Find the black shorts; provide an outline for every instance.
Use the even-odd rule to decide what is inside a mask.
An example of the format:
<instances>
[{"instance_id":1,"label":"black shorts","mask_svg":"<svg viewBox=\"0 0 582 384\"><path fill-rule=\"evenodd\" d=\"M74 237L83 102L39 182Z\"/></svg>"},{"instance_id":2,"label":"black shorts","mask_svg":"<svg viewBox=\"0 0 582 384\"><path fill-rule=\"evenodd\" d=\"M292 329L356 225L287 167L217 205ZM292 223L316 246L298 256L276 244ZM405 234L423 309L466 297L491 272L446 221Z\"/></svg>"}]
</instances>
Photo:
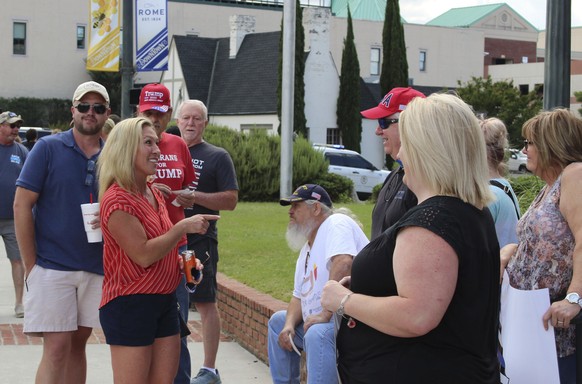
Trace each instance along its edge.
<instances>
[{"instance_id":1,"label":"black shorts","mask_svg":"<svg viewBox=\"0 0 582 384\"><path fill-rule=\"evenodd\" d=\"M180 334L176 294L171 294L138 294L118 297L112 300L100 309L99 314L101 325L106 339L106 343L110 345L135 346L145 346L152 345L155 339Z\"/></svg>"},{"instance_id":2,"label":"black shorts","mask_svg":"<svg viewBox=\"0 0 582 384\"><path fill-rule=\"evenodd\" d=\"M217 241L209 237L205 237L194 243L189 245L188 249L194 250L196 257L204 264L203 274L203 278L201 282L197 287L195 292L190 294L190 302L211 303L216 302L217 286L216 275L219 256L218 255Z\"/></svg>"}]
</instances>

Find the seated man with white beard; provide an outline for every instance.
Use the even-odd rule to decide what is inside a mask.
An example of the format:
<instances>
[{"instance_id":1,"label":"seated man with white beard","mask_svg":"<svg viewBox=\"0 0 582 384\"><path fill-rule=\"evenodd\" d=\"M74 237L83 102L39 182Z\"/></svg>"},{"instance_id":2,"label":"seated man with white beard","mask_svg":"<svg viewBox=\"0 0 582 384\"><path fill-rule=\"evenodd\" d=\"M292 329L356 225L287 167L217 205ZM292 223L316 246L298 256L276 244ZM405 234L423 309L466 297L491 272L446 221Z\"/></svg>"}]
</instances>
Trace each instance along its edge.
<instances>
[{"instance_id":1,"label":"seated man with white beard","mask_svg":"<svg viewBox=\"0 0 582 384\"><path fill-rule=\"evenodd\" d=\"M320 185L309 184L298 187L290 197L281 199L280 204L284 206L291 205L289 212L290 220L286 235L288 244L292 250L300 250L296 266L293 295L286 311L280 311L274 314L269 321L268 349L270 370L274 383L298 384L300 380L300 357L293 347L306 352L306 359L308 384L331 384L338 383L334 328L332 313L323 309L320 303L322 290L326 282L331 279L337 281L350 274L353 257L369 242L367 238L349 210L345 208L333 209L331 200L327 192Z\"/></svg>"}]
</instances>

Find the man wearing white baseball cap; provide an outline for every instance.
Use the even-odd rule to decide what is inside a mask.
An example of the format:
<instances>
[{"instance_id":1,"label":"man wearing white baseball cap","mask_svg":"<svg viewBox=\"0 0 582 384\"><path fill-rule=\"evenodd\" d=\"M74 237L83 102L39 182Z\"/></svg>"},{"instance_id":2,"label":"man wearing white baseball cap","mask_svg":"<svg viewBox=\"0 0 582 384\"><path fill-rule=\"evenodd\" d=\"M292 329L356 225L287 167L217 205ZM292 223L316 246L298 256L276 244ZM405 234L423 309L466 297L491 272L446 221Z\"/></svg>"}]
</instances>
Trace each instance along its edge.
<instances>
[{"instance_id":1,"label":"man wearing white baseball cap","mask_svg":"<svg viewBox=\"0 0 582 384\"><path fill-rule=\"evenodd\" d=\"M18 179L14 207L16 235L25 269L26 281L24 303L25 314L24 333L30 336L43 336L43 354L36 375L37 382L48 383L85 383L87 366L85 347L93 327L100 327L98 307L100 303L103 277L102 242L88 243L80 204L96 202L98 195L98 183L96 177L96 163L103 145L100 135L102 127L110 113L108 92L101 84L91 81L78 85L74 93L71 110L74 127L68 131L46 137L35 144L34 150L30 152ZM100 219L96 216L92 223L98 227Z\"/></svg>"},{"instance_id":2,"label":"man wearing white baseball cap","mask_svg":"<svg viewBox=\"0 0 582 384\"><path fill-rule=\"evenodd\" d=\"M422 93L410 87L405 88L395 88L388 92L376 107L360 112L365 119L378 119L378 125L375 131L376 136L381 136L385 153L396 160L401 145L398 124L400 114L415 97L426 97ZM399 162L399 167L390 173L383 185L372 213L371 240L378 236L402 217L406 211L417 204L416 196L407 187L403 182L404 172L404 166Z\"/></svg>"}]
</instances>

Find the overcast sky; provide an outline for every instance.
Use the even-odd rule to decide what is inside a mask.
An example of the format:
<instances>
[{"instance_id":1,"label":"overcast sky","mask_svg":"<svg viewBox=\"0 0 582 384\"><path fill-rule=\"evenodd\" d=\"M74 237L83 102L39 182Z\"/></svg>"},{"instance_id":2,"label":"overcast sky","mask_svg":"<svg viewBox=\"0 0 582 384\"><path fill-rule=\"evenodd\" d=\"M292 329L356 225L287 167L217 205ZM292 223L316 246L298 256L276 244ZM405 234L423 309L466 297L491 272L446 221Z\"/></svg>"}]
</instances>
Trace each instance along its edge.
<instances>
[{"instance_id":1,"label":"overcast sky","mask_svg":"<svg viewBox=\"0 0 582 384\"><path fill-rule=\"evenodd\" d=\"M546 30L546 0L443 0L400 0L399 2L401 15L407 22L423 24L429 21L452 8L465 7L477 5L507 3L514 10L527 20L538 29L542 30ZM571 0L572 8L572 26L582 26L582 0Z\"/></svg>"}]
</instances>

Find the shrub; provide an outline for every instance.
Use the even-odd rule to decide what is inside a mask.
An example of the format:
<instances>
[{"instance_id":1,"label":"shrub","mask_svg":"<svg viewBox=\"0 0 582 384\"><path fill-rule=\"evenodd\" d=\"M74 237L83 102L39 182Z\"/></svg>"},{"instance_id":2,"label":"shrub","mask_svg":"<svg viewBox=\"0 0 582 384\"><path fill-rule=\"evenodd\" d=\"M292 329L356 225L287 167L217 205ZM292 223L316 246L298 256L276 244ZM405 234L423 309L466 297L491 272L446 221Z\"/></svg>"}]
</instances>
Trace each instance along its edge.
<instances>
[{"instance_id":1,"label":"shrub","mask_svg":"<svg viewBox=\"0 0 582 384\"><path fill-rule=\"evenodd\" d=\"M9 110L22 116L25 126L35 126L49 128L68 128L71 118L71 99L44 99L23 97L7 99L0 97L0 106L4 111Z\"/></svg>"},{"instance_id":2,"label":"shrub","mask_svg":"<svg viewBox=\"0 0 582 384\"><path fill-rule=\"evenodd\" d=\"M254 131L247 133L242 133L228 128L209 125L205 132L204 139L208 142L223 148L229 152L233 160L239 185L239 200L244 201L275 201L279 199L280 187L280 137L276 135L270 135L263 131ZM293 169L292 184L293 188L299 185L309 183L321 183L328 191L334 201L348 201L352 187L350 180L342 177L330 176L327 171L329 165L320 152L313 149L311 144L305 138L299 137L294 140L293 153Z\"/></svg>"},{"instance_id":3,"label":"shrub","mask_svg":"<svg viewBox=\"0 0 582 384\"><path fill-rule=\"evenodd\" d=\"M311 181L311 182L322 186L328 193L333 203L347 203L353 201L352 196L354 186L353 181L346 177L332 173L327 172L323 174L318 178Z\"/></svg>"},{"instance_id":4,"label":"shrub","mask_svg":"<svg viewBox=\"0 0 582 384\"><path fill-rule=\"evenodd\" d=\"M373 203L375 204L378 198L379 193L382 188L383 184L383 183L377 185L373 188L371 196L369 200Z\"/></svg>"},{"instance_id":5,"label":"shrub","mask_svg":"<svg viewBox=\"0 0 582 384\"><path fill-rule=\"evenodd\" d=\"M515 193L518 198L518 200L522 214L528 209L532 202L545 184L545 182L539 178L535 176L531 175L525 175L520 177L510 178L509 180Z\"/></svg>"}]
</instances>

